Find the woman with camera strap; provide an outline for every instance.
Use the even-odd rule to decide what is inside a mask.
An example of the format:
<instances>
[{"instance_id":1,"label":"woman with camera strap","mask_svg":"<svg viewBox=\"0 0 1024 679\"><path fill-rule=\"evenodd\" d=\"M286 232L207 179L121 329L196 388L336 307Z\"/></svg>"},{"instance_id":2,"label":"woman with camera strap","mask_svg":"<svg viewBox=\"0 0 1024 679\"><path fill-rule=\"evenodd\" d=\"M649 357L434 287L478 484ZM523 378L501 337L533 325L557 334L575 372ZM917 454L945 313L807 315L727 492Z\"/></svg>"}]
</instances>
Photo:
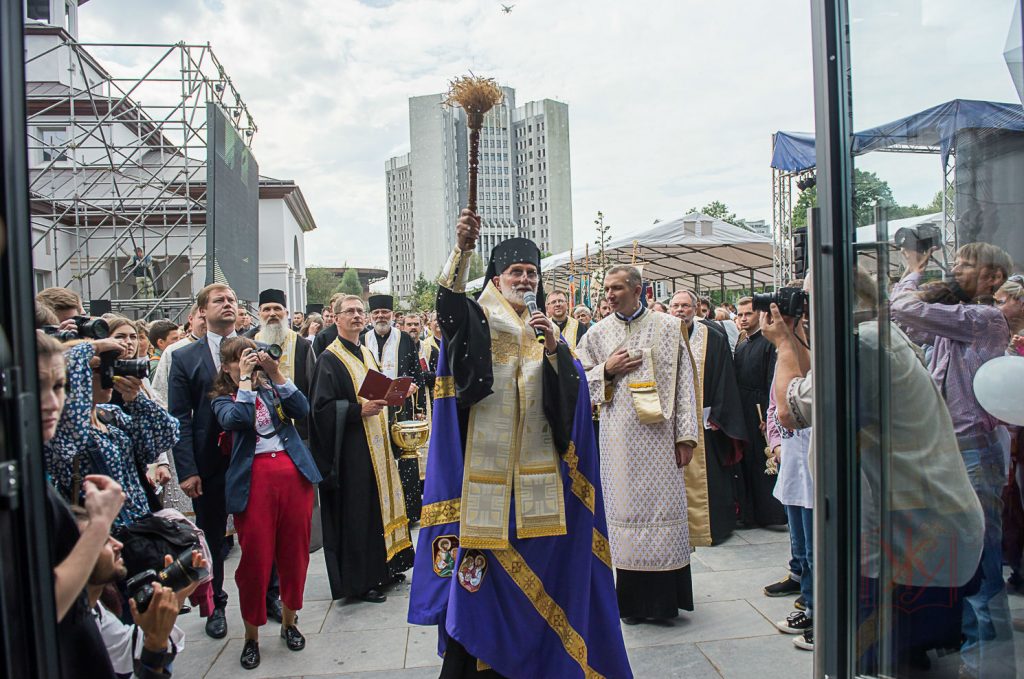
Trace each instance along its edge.
<instances>
[{"instance_id":1,"label":"woman with camera strap","mask_svg":"<svg viewBox=\"0 0 1024 679\"><path fill-rule=\"evenodd\" d=\"M297 611L301 609L308 562L314 484L321 482L321 475L292 421L308 416L309 402L290 379L285 378L277 361L264 347L245 337L223 339L220 349L221 369L212 386L212 406L219 423L230 442L230 462L225 476L227 512L233 514L242 554L235 574L246 638L239 663L246 669L253 669L261 663L258 642L259 627L267 622L266 596L271 567L277 564L283 610L281 636L290 650L299 651L305 647L305 639L296 627Z\"/></svg>"},{"instance_id":2,"label":"woman with camera strap","mask_svg":"<svg viewBox=\"0 0 1024 679\"><path fill-rule=\"evenodd\" d=\"M47 470L61 494L76 505L82 497L82 480L89 474L108 475L120 484L126 494L126 501L114 523L114 530L130 525L149 513L150 509L138 471L138 466L151 464L178 440L179 423L156 403L141 394L142 382L138 377L118 375L113 361L129 349L128 343L111 338L78 343L67 352L67 400L54 437L43 446ZM115 390L125 403L120 407L109 403Z\"/></svg>"}]
</instances>

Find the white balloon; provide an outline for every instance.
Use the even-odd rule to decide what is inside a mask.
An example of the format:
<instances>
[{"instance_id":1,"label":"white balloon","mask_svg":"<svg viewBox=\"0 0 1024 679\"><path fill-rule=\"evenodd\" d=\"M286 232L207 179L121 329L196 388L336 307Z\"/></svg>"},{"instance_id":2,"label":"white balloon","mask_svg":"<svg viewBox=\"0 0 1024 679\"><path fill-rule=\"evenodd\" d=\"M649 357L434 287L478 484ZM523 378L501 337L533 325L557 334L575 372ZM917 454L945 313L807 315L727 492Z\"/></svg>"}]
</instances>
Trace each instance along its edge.
<instances>
[{"instance_id":1,"label":"white balloon","mask_svg":"<svg viewBox=\"0 0 1024 679\"><path fill-rule=\"evenodd\" d=\"M975 396L979 404L992 416L1006 423L1014 425L1024 425L1024 398L1021 398L1021 387L1024 383L1024 356L1003 356L991 360L982 365L976 374L973 383Z\"/></svg>"}]
</instances>

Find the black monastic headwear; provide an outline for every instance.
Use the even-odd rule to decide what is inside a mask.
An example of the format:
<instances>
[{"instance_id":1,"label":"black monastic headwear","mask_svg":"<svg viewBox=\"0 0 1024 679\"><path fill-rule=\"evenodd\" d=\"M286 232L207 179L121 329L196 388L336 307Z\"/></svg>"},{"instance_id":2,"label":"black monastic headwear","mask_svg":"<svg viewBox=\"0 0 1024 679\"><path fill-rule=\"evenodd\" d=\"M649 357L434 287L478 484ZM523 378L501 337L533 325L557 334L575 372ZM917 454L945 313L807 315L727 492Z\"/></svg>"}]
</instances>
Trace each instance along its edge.
<instances>
[{"instance_id":1,"label":"black monastic headwear","mask_svg":"<svg viewBox=\"0 0 1024 679\"><path fill-rule=\"evenodd\" d=\"M369 310L371 312L380 309L394 310L394 305L393 296L381 294L372 295L368 298Z\"/></svg>"},{"instance_id":2,"label":"black monastic headwear","mask_svg":"<svg viewBox=\"0 0 1024 679\"><path fill-rule=\"evenodd\" d=\"M287 308L286 297L284 291L277 289L267 289L262 291L259 294L258 306L269 303L277 303Z\"/></svg>"},{"instance_id":3,"label":"black monastic headwear","mask_svg":"<svg viewBox=\"0 0 1024 679\"><path fill-rule=\"evenodd\" d=\"M536 266L539 274L541 267L540 263L541 259L540 251L537 245L530 239L517 237L504 240L498 244L492 249L489 262L485 274L485 284L515 264L528 263ZM544 300L543 281L542 277L538 280L537 297L537 303L543 310Z\"/></svg>"}]
</instances>

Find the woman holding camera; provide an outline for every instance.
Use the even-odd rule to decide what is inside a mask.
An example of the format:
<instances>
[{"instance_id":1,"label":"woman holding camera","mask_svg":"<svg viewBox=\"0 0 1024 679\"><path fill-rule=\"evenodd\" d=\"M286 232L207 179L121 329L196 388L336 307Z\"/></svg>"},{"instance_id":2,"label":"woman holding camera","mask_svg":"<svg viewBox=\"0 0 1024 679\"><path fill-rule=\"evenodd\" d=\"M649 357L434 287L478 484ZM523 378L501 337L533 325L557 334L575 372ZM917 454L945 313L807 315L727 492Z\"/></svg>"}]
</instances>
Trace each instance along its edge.
<instances>
[{"instance_id":1,"label":"woman holding camera","mask_svg":"<svg viewBox=\"0 0 1024 679\"><path fill-rule=\"evenodd\" d=\"M245 642L239 663L247 670L259 666L258 628L267 622L266 596L271 567L277 563L283 609L281 636L290 650L299 651L305 647L305 639L296 626L296 612L301 609L308 562L314 484L321 482L321 475L292 421L308 416L308 401L291 380L285 378L277 361L246 337L225 338L220 347L221 371L213 383L212 406L221 427L231 439L230 463L226 473L226 510L233 514L242 554L235 576L245 628Z\"/></svg>"},{"instance_id":2,"label":"woman holding camera","mask_svg":"<svg viewBox=\"0 0 1024 679\"><path fill-rule=\"evenodd\" d=\"M112 359L129 350L128 343L110 338L79 343L67 351L67 401L52 439L44 445L46 467L61 495L77 504L83 496L82 481L88 474L108 475L120 484L126 495L125 503L114 523L115 530L133 523L150 512L137 467L155 462L160 453L169 448L177 441L179 425L163 408L141 394L142 384L140 378L115 375ZM125 400L122 407L108 404L115 390Z\"/></svg>"}]
</instances>

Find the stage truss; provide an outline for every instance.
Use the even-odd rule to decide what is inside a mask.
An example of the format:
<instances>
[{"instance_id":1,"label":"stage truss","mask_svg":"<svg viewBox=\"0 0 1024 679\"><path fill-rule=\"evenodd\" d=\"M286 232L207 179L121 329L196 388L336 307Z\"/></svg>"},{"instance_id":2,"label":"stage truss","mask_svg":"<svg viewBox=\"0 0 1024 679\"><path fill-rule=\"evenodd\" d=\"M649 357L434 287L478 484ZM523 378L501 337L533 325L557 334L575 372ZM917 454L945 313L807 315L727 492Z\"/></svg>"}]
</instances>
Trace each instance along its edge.
<instances>
[{"instance_id":1,"label":"stage truss","mask_svg":"<svg viewBox=\"0 0 1024 679\"><path fill-rule=\"evenodd\" d=\"M207 102L220 104L247 147L258 129L246 105L209 44L141 44L77 43L63 34L57 45L27 59L26 107L30 169L29 187L35 248L45 243L53 284L73 289L85 299L110 299L114 310L139 318L162 316L176 317L190 305L193 292L204 281L192 281L195 268L206 269ZM137 246L154 259L153 292L146 294L136 287L129 259ZM60 82L32 82L32 72L45 72L43 60L56 60L68 73ZM112 74L97 59L118 65L117 71L130 71L130 75Z\"/></svg>"},{"instance_id":2,"label":"stage truss","mask_svg":"<svg viewBox=\"0 0 1024 679\"><path fill-rule=\"evenodd\" d=\"M773 276L776 287L784 285L793 278L793 245L792 236L794 183L802 177L808 177L814 175L814 168L798 171L786 171L772 168L773 183L772 188L773 220L772 228L773 248ZM946 165L943 169L942 194L942 230L944 243L943 262L953 261L957 247L957 240L955 216L955 202L956 174L955 151L951 149ZM939 154L942 150L937 146L908 145L892 145L873 152L892 153ZM772 140L774 152L775 134Z\"/></svg>"}]
</instances>

